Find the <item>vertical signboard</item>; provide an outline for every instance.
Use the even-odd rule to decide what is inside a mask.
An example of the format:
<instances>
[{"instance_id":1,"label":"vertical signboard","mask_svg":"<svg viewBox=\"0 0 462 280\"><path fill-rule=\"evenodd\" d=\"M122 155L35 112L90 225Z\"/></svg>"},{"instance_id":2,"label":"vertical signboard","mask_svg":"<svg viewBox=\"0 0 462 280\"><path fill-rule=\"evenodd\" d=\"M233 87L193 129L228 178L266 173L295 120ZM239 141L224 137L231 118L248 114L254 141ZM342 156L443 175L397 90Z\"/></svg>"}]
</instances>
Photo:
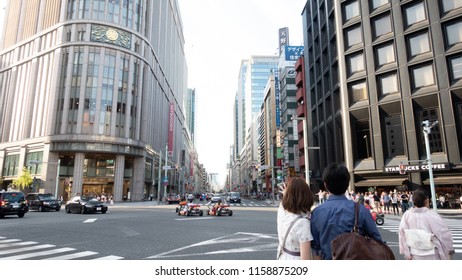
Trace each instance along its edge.
<instances>
[{"instance_id":1,"label":"vertical signboard","mask_svg":"<svg viewBox=\"0 0 462 280\"><path fill-rule=\"evenodd\" d=\"M173 155L173 151L174 135L174 120L175 122L174 113L174 103L170 103L169 114L168 136L168 152L170 156Z\"/></svg>"},{"instance_id":2,"label":"vertical signboard","mask_svg":"<svg viewBox=\"0 0 462 280\"><path fill-rule=\"evenodd\" d=\"M283 50L285 46L289 44L289 31L288 27L283 27L285 28L280 28L278 33L279 35L279 55L281 55L282 51Z\"/></svg>"},{"instance_id":3,"label":"vertical signboard","mask_svg":"<svg viewBox=\"0 0 462 280\"><path fill-rule=\"evenodd\" d=\"M279 72L278 68L274 68L274 72L275 88L275 106L276 128L280 128L281 124L281 119L280 100L280 93L279 76Z\"/></svg>"}]
</instances>

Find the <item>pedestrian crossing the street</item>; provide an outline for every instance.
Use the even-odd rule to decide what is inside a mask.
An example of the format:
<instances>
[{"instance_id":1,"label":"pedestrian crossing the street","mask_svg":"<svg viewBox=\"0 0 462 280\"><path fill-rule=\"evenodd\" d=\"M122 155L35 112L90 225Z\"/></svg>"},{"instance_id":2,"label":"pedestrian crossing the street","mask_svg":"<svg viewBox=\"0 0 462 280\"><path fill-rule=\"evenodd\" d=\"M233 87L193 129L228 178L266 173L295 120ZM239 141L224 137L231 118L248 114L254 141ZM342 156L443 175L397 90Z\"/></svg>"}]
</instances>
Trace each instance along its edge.
<instances>
[{"instance_id":1,"label":"pedestrian crossing the street","mask_svg":"<svg viewBox=\"0 0 462 280\"><path fill-rule=\"evenodd\" d=\"M456 254L462 254L462 225L460 221L456 220L449 219L445 219L446 225L448 226L452 233L453 239L453 246ZM388 221L383 225L378 227L380 228L398 234L399 230L399 223L401 222L394 220L390 220L392 221Z\"/></svg>"},{"instance_id":2,"label":"pedestrian crossing the street","mask_svg":"<svg viewBox=\"0 0 462 280\"><path fill-rule=\"evenodd\" d=\"M77 249L68 247L59 248L55 245L49 244L40 244L34 241L23 241L19 239L8 239L10 238L0 236L0 260L53 260L70 260L74 259L85 260L113 260L124 259L121 257L112 255L106 256L101 256L99 253L91 251L83 251L79 252Z\"/></svg>"}]
</instances>

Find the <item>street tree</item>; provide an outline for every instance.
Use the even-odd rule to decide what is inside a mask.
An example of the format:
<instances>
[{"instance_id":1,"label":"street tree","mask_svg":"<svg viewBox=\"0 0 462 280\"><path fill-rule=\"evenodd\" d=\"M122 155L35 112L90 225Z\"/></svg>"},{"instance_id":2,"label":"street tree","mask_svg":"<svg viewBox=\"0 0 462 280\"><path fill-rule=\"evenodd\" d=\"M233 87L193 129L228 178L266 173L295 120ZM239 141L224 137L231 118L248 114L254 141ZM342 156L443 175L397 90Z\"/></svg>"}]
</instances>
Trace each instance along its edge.
<instances>
[{"instance_id":1,"label":"street tree","mask_svg":"<svg viewBox=\"0 0 462 280\"><path fill-rule=\"evenodd\" d=\"M21 174L18 178L13 180L13 185L17 187L21 190L31 185L33 181L33 179L28 168L24 166Z\"/></svg>"}]
</instances>

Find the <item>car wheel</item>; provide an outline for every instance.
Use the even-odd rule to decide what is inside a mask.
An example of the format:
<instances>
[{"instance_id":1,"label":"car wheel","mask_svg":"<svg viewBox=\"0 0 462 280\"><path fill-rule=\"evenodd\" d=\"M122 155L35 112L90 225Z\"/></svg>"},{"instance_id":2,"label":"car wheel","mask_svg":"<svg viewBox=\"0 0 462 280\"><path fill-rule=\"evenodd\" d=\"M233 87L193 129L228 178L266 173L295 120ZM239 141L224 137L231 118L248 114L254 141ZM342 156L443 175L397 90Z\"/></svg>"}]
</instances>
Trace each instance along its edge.
<instances>
[{"instance_id":1,"label":"car wheel","mask_svg":"<svg viewBox=\"0 0 462 280\"><path fill-rule=\"evenodd\" d=\"M82 214L85 214L86 213L85 208L83 205L80 210L81 215Z\"/></svg>"},{"instance_id":2,"label":"car wheel","mask_svg":"<svg viewBox=\"0 0 462 280\"><path fill-rule=\"evenodd\" d=\"M221 209L218 209L216 212L217 217L218 216L221 216Z\"/></svg>"},{"instance_id":3,"label":"car wheel","mask_svg":"<svg viewBox=\"0 0 462 280\"><path fill-rule=\"evenodd\" d=\"M203 210L200 210L199 215L199 216L203 216Z\"/></svg>"},{"instance_id":4,"label":"car wheel","mask_svg":"<svg viewBox=\"0 0 462 280\"><path fill-rule=\"evenodd\" d=\"M0 219L2 219L6 216L4 214L0 214Z\"/></svg>"},{"instance_id":5,"label":"car wheel","mask_svg":"<svg viewBox=\"0 0 462 280\"><path fill-rule=\"evenodd\" d=\"M61 207L57 208L56 207L56 211L60 211L61 209Z\"/></svg>"},{"instance_id":6,"label":"car wheel","mask_svg":"<svg viewBox=\"0 0 462 280\"><path fill-rule=\"evenodd\" d=\"M101 213L104 214L108 211L106 210L102 210Z\"/></svg>"},{"instance_id":7,"label":"car wheel","mask_svg":"<svg viewBox=\"0 0 462 280\"><path fill-rule=\"evenodd\" d=\"M66 208L66 213L70 214L71 212L70 208Z\"/></svg>"},{"instance_id":8,"label":"car wheel","mask_svg":"<svg viewBox=\"0 0 462 280\"><path fill-rule=\"evenodd\" d=\"M231 209L228 214L230 216L232 216L233 215L233 211Z\"/></svg>"},{"instance_id":9,"label":"car wheel","mask_svg":"<svg viewBox=\"0 0 462 280\"><path fill-rule=\"evenodd\" d=\"M383 225L384 223L384 219L383 219L379 217L377 217L376 220L376 224L379 225Z\"/></svg>"},{"instance_id":10,"label":"car wheel","mask_svg":"<svg viewBox=\"0 0 462 280\"><path fill-rule=\"evenodd\" d=\"M26 215L25 214L23 211L22 213L18 213L18 217L21 218L22 218Z\"/></svg>"},{"instance_id":11,"label":"car wheel","mask_svg":"<svg viewBox=\"0 0 462 280\"><path fill-rule=\"evenodd\" d=\"M43 207L42 206L38 206L37 212L38 211L39 212L43 212Z\"/></svg>"}]
</instances>

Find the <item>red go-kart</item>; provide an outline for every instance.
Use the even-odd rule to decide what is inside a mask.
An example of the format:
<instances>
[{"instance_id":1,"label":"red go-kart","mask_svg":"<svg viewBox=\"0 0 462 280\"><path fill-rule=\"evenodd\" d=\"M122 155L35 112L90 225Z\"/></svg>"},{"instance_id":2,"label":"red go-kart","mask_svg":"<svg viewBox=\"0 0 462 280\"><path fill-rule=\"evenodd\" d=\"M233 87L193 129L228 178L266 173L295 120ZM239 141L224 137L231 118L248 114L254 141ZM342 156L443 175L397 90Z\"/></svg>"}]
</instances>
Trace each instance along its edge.
<instances>
[{"instance_id":1,"label":"red go-kart","mask_svg":"<svg viewBox=\"0 0 462 280\"><path fill-rule=\"evenodd\" d=\"M226 215L231 216L233 215L233 211L229 208L229 204L219 204L221 205L217 205L211 208L209 205L209 210L207 213L207 215L214 215L219 216Z\"/></svg>"},{"instance_id":2,"label":"red go-kart","mask_svg":"<svg viewBox=\"0 0 462 280\"><path fill-rule=\"evenodd\" d=\"M178 215L182 215L187 216L196 215L203 216L203 210L200 209L201 204L200 204L189 203L184 206L178 211Z\"/></svg>"}]
</instances>

